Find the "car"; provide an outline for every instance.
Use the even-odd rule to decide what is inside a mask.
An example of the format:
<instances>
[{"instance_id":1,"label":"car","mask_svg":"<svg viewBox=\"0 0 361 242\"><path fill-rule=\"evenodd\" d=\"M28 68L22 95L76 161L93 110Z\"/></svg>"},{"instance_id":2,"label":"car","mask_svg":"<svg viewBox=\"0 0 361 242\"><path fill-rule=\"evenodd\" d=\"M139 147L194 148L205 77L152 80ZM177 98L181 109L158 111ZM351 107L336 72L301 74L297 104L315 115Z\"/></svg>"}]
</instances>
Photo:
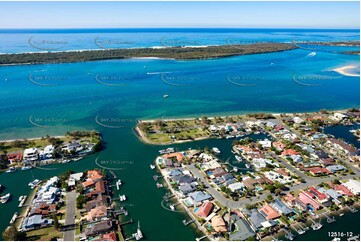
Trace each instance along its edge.
<instances>
[{"instance_id":1,"label":"car","mask_svg":"<svg viewBox=\"0 0 361 242\"><path fill-rule=\"evenodd\" d=\"M88 239L85 237L81 237L80 236L79 241L86 241Z\"/></svg>"}]
</instances>

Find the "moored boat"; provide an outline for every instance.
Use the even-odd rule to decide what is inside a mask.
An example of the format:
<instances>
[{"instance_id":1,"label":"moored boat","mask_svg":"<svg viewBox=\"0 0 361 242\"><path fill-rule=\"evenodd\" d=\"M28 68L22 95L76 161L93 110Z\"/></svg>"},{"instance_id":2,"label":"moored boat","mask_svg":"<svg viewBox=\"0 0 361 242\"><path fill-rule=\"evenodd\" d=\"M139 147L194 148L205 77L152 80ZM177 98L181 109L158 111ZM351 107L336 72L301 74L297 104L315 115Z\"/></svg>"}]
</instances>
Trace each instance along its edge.
<instances>
[{"instance_id":1,"label":"moored boat","mask_svg":"<svg viewBox=\"0 0 361 242\"><path fill-rule=\"evenodd\" d=\"M0 198L0 202L4 204L5 203L8 201L11 195L12 194L8 193L7 194L1 197Z\"/></svg>"}]
</instances>

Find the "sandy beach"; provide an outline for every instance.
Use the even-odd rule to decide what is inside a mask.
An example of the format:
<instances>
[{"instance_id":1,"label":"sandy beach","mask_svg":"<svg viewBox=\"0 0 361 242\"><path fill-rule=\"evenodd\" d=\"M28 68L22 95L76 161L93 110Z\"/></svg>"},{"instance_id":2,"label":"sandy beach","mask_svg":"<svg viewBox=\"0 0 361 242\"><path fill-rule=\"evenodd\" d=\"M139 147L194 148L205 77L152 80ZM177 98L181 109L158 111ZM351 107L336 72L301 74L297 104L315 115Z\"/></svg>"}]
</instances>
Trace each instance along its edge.
<instances>
[{"instance_id":1,"label":"sandy beach","mask_svg":"<svg viewBox=\"0 0 361 242\"><path fill-rule=\"evenodd\" d=\"M12 142L18 140L26 140L24 139L29 140L38 140L43 138L45 137L38 137L34 138L22 138L16 139L4 140L0 140L0 142L6 142L4 143ZM49 137L56 138L63 138L66 136L51 136Z\"/></svg>"},{"instance_id":2,"label":"sandy beach","mask_svg":"<svg viewBox=\"0 0 361 242\"><path fill-rule=\"evenodd\" d=\"M333 69L333 71L334 71L340 74L347 76L360 77L360 74L359 74L352 72L353 69L360 68L354 65L348 65L346 66L345 66L338 68Z\"/></svg>"}]
</instances>

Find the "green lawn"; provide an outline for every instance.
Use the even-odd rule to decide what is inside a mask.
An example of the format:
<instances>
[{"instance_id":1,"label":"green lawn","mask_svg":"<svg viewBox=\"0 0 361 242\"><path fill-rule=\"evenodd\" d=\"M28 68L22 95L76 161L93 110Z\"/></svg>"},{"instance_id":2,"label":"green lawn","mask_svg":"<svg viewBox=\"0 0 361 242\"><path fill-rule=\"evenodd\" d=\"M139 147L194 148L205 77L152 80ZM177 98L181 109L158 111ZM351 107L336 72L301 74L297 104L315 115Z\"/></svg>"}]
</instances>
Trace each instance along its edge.
<instances>
[{"instance_id":1,"label":"green lawn","mask_svg":"<svg viewBox=\"0 0 361 242\"><path fill-rule=\"evenodd\" d=\"M26 232L27 236L27 240L33 240L49 241L53 238L55 237L59 238L63 238L63 233L58 231L53 226L51 227L43 228L30 231Z\"/></svg>"}]
</instances>

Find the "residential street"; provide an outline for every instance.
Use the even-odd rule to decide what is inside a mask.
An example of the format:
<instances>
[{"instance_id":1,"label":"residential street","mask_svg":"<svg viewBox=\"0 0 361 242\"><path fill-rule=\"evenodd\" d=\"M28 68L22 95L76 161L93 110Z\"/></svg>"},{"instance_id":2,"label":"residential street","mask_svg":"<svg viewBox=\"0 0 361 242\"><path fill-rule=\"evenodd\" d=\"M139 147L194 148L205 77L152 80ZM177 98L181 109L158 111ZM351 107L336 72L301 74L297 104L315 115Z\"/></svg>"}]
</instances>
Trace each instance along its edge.
<instances>
[{"instance_id":1,"label":"residential street","mask_svg":"<svg viewBox=\"0 0 361 242\"><path fill-rule=\"evenodd\" d=\"M76 199L77 195L76 191L70 191L72 192L68 192L66 196L67 199L66 204L66 209L65 226L67 226L72 227L69 225L75 225L76 203ZM74 241L75 233L75 226L74 227L68 230L64 231L64 241Z\"/></svg>"}]
</instances>

